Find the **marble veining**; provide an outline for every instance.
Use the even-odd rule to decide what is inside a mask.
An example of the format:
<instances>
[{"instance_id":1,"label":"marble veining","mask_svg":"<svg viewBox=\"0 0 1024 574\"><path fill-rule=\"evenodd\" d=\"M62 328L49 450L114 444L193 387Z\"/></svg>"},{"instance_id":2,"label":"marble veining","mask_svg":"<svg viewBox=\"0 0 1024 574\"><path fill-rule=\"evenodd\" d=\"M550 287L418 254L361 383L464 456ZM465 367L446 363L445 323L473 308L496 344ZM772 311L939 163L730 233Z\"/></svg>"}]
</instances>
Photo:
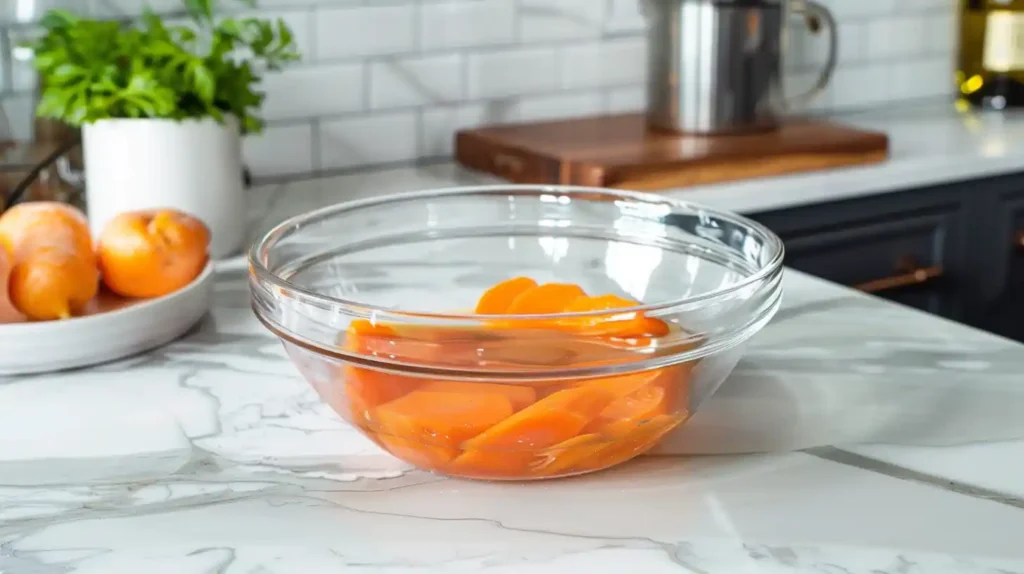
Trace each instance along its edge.
<instances>
[{"instance_id":1,"label":"marble veining","mask_svg":"<svg viewBox=\"0 0 1024 574\"><path fill-rule=\"evenodd\" d=\"M593 476L535 484L499 484L450 480L413 470L390 457L341 422L297 375L278 344L250 313L244 261L232 260L218 266L214 309L190 335L155 352L82 371L0 379L0 574L198 574L378 572L385 573L513 573L617 572L883 574L1024 573L1024 508L985 496L987 490L1013 501L1024 500L1022 484L990 477L1021 471L1020 464L996 455L943 462L927 452L968 453L979 444L1022 446L1024 347L794 272L787 272L783 307L773 324L753 340L734 375L679 435L654 456ZM335 201L356 182L375 193L476 181L476 176L444 166L348 177L344 190L328 180L256 189L250 213L254 234L291 214ZM817 455L814 449L839 447L886 462L887 471ZM976 490L945 488L942 477L948 475ZM858 447L859 443L895 443L902 447ZM952 465L975 464L971 473L955 472ZM937 478L917 481L902 468Z\"/></svg>"}]
</instances>

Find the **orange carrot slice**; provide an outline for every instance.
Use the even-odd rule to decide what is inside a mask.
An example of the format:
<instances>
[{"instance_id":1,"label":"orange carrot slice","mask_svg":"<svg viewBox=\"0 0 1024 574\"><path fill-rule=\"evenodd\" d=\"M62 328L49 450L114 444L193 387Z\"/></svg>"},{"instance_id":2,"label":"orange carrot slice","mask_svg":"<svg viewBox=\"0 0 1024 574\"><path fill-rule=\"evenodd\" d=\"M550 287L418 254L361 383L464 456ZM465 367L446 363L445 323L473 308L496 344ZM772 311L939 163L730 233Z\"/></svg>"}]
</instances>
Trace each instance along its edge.
<instances>
[{"instance_id":1,"label":"orange carrot slice","mask_svg":"<svg viewBox=\"0 0 1024 574\"><path fill-rule=\"evenodd\" d=\"M480 298L475 309L475 314L494 315L507 313L513 302L520 294L539 285L532 279L527 277L516 277L497 284L488 289Z\"/></svg>"},{"instance_id":2,"label":"orange carrot slice","mask_svg":"<svg viewBox=\"0 0 1024 574\"><path fill-rule=\"evenodd\" d=\"M366 319L355 319L349 324L348 333L355 335L386 337L391 337L396 336L396 331L390 327L383 324L373 323Z\"/></svg>"},{"instance_id":3,"label":"orange carrot slice","mask_svg":"<svg viewBox=\"0 0 1024 574\"><path fill-rule=\"evenodd\" d=\"M685 420L685 416L681 414L675 415L661 415L639 424L634 421L622 421L610 425L604 432L609 444L581 463L588 470L597 470L617 465L646 452L654 447L662 438Z\"/></svg>"},{"instance_id":4,"label":"orange carrot slice","mask_svg":"<svg viewBox=\"0 0 1024 574\"><path fill-rule=\"evenodd\" d=\"M503 395L508 399L515 411L519 411L534 403L537 397L535 389L524 386L507 384L449 381L439 381L429 381L419 389L423 391L444 392L458 394L465 396L481 393L487 393Z\"/></svg>"},{"instance_id":5,"label":"orange carrot slice","mask_svg":"<svg viewBox=\"0 0 1024 574\"><path fill-rule=\"evenodd\" d=\"M601 434L585 434L573 438L553 446L541 452L539 457L532 464L532 470L539 476L551 477L561 475L571 471L580 463L607 446L606 440Z\"/></svg>"},{"instance_id":6,"label":"orange carrot slice","mask_svg":"<svg viewBox=\"0 0 1024 574\"><path fill-rule=\"evenodd\" d=\"M625 397L634 393L659 378L662 373L659 369L617 376L583 380L572 384L577 387L584 386L592 386L602 388L610 392L618 398Z\"/></svg>"},{"instance_id":7,"label":"orange carrot slice","mask_svg":"<svg viewBox=\"0 0 1024 574\"><path fill-rule=\"evenodd\" d=\"M576 436L588 422L597 417L616 397L602 388L580 387L557 392L539 401L488 429L483 433L464 444L464 449L517 450L546 448Z\"/></svg>"},{"instance_id":8,"label":"orange carrot slice","mask_svg":"<svg viewBox=\"0 0 1024 574\"><path fill-rule=\"evenodd\" d=\"M658 385L652 385L643 388L631 395L622 398L612 403L601 413L600 417L588 425L585 431L598 432L607 427L619 423L630 423L637 425L661 415L667 414L667 394L665 389Z\"/></svg>"},{"instance_id":9,"label":"orange carrot slice","mask_svg":"<svg viewBox=\"0 0 1024 574\"><path fill-rule=\"evenodd\" d=\"M513 406L505 395L494 393L465 394L417 390L377 408L376 415L383 433L417 443L455 447L513 415Z\"/></svg>"},{"instance_id":10,"label":"orange carrot slice","mask_svg":"<svg viewBox=\"0 0 1024 574\"><path fill-rule=\"evenodd\" d=\"M668 325L659 320L649 318L640 313L631 312L618 314L612 313L597 316L567 319L562 321L562 325L584 333L599 336L610 336L623 338L642 337L659 337L669 333ZM637 306L638 302L613 295L602 295L594 297L580 297L570 302L563 311L567 313L609 311Z\"/></svg>"},{"instance_id":11,"label":"orange carrot slice","mask_svg":"<svg viewBox=\"0 0 1024 574\"><path fill-rule=\"evenodd\" d=\"M581 287L575 284L555 283L548 283L524 291L514 299L508 309L508 314L550 314L562 312L569 303L585 294Z\"/></svg>"},{"instance_id":12,"label":"orange carrot slice","mask_svg":"<svg viewBox=\"0 0 1024 574\"><path fill-rule=\"evenodd\" d=\"M451 470L461 474L486 478L524 478L529 476L539 451L573 438L613 400L614 396L602 389L582 387L557 392L539 401L495 425L483 433L463 444L464 452L452 462Z\"/></svg>"},{"instance_id":13,"label":"orange carrot slice","mask_svg":"<svg viewBox=\"0 0 1024 574\"><path fill-rule=\"evenodd\" d=\"M601 418L613 420L622 420L643 421L665 413L667 393L664 387L657 385L650 385L642 388L634 393L614 402L601 413Z\"/></svg>"},{"instance_id":14,"label":"orange carrot slice","mask_svg":"<svg viewBox=\"0 0 1024 574\"><path fill-rule=\"evenodd\" d=\"M404 377L361 367L345 366L344 371L345 383L345 393L349 406L349 411L354 421L375 423L374 410L379 406L392 401L416 389L421 380L411 377Z\"/></svg>"},{"instance_id":15,"label":"orange carrot slice","mask_svg":"<svg viewBox=\"0 0 1024 574\"><path fill-rule=\"evenodd\" d=\"M376 443L394 456L418 468L433 471L443 471L448 463L458 455L459 451L453 448L439 445L425 444L416 441L389 435L371 433Z\"/></svg>"}]
</instances>

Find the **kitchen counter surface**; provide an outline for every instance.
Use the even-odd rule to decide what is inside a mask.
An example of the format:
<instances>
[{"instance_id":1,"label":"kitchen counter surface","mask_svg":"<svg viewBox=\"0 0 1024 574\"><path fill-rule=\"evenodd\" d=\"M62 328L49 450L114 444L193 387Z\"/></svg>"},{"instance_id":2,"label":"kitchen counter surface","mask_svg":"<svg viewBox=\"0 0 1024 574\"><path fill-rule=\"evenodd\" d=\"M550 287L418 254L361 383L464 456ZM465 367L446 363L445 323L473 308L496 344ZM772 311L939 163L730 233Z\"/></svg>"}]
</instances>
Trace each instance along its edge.
<instances>
[{"instance_id":1,"label":"kitchen counter surface","mask_svg":"<svg viewBox=\"0 0 1024 574\"><path fill-rule=\"evenodd\" d=\"M835 119L858 127L887 132L890 137L890 157L888 161L873 165L666 190L661 194L735 211L750 213L933 186L951 182L989 177L1024 171L1024 111L990 112L958 112L947 102L926 102L918 104L839 115ZM293 189L345 198L376 195L383 192L362 183L366 175L351 175L334 178L320 178L294 184ZM503 181L489 175L468 171L451 163L432 167L428 185L450 185L455 179L462 183L497 184ZM422 169L398 169L369 175L387 190L407 190L410 184L422 182Z\"/></svg>"},{"instance_id":2,"label":"kitchen counter surface","mask_svg":"<svg viewBox=\"0 0 1024 574\"><path fill-rule=\"evenodd\" d=\"M249 310L245 262L237 259L219 264L214 309L194 333L155 352L90 370L0 380L0 574L98 573L250 574L359 572L402 573L512 573L619 572L880 574L1024 573L1024 442L1023 346L791 271L786 276L784 305L775 320L753 341L733 376L694 418L671 450L696 456L657 455L593 476L528 485L454 481L410 470L349 429L320 402ZM290 215L342 199L394 191L487 181L448 165L355 175L254 189L251 213L254 234Z\"/></svg>"}]
</instances>

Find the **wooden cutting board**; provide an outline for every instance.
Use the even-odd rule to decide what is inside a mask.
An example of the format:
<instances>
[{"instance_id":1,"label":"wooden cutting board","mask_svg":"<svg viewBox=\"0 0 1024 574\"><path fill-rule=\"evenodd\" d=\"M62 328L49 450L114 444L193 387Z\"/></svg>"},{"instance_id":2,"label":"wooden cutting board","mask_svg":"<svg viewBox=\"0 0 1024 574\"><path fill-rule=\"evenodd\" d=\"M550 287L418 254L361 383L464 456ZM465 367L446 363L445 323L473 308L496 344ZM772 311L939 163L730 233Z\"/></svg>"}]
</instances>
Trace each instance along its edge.
<instances>
[{"instance_id":1,"label":"wooden cutting board","mask_svg":"<svg viewBox=\"0 0 1024 574\"><path fill-rule=\"evenodd\" d=\"M888 158L888 137L884 133L861 130L821 119L791 119L776 130L744 135L696 136L648 130L643 114L627 114L513 125L490 126L459 131L456 135L456 159L464 166L493 174L515 183L557 184L618 188L638 190L656 190L881 162Z\"/></svg>"}]
</instances>

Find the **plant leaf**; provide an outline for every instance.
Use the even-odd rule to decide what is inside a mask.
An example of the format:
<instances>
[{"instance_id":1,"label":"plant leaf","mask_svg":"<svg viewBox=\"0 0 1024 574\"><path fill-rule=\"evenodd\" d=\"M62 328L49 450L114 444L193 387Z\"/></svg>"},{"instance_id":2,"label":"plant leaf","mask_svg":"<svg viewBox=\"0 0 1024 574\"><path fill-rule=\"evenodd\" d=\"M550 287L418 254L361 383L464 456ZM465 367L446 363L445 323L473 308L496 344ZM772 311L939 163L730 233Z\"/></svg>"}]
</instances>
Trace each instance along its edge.
<instances>
[{"instance_id":1,"label":"plant leaf","mask_svg":"<svg viewBox=\"0 0 1024 574\"><path fill-rule=\"evenodd\" d=\"M43 89L37 109L37 115L54 118L76 125L112 117L180 119L210 117L222 122L227 115L235 116L246 133L261 131L263 124L257 113L265 97L259 90L259 71L273 70L298 57L292 32L281 19L272 21L249 17L214 18L218 0L182 0L191 22L171 25L149 10L134 23L81 19L66 11L49 11L43 18L43 35L25 43L34 53L33 66L38 70ZM255 7L255 0L238 0L248 7Z\"/></svg>"},{"instance_id":2,"label":"plant leaf","mask_svg":"<svg viewBox=\"0 0 1024 574\"><path fill-rule=\"evenodd\" d=\"M201 101L208 104L212 103L215 95L216 87L216 81L211 71L200 62L192 67L192 78L195 85L196 93Z\"/></svg>"}]
</instances>

